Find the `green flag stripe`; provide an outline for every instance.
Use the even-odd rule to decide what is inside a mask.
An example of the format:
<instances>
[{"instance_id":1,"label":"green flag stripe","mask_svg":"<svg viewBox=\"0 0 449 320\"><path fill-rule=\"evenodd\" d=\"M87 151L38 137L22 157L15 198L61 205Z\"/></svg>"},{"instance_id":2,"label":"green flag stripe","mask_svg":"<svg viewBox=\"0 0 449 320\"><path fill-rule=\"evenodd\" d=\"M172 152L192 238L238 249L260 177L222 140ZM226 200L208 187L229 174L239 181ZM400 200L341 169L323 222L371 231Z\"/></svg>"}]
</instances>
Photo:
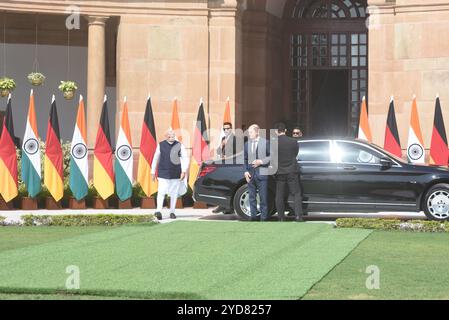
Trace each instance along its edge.
<instances>
[{"instance_id":1,"label":"green flag stripe","mask_svg":"<svg viewBox=\"0 0 449 320\"><path fill-rule=\"evenodd\" d=\"M87 196L88 192L88 185L83 176L78 166L73 158L74 157L71 157L70 162L70 178L69 185L74 197L78 200L81 200Z\"/></svg>"},{"instance_id":2,"label":"green flag stripe","mask_svg":"<svg viewBox=\"0 0 449 320\"><path fill-rule=\"evenodd\" d=\"M115 179L116 189L117 195L121 201L124 201L128 199L132 196L132 184L122 167L119 162L120 161L116 161L115 164Z\"/></svg>"},{"instance_id":3,"label":"green flag stripe","mask_svg":"<svg viewBox=\"0 0 449 320\"><path fill-rule=\"evenodd\" d=\"M41 190L41 178L35 169L33 165L27 155L23 150L22 153L22 160L21 164L22 178L26 186L29 196L33 198L37 196L37 195Z\"/></svg>"}]
</instances>

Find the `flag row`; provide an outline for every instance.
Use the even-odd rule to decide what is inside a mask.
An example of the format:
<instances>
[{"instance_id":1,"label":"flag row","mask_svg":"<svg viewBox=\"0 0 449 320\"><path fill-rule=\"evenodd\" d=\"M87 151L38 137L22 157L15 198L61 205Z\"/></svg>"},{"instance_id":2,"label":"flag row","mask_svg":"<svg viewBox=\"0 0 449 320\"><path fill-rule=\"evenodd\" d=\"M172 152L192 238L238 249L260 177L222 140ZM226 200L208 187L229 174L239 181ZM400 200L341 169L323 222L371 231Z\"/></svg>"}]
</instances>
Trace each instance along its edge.
<instances>
[{"instance_id":1,"label":"flag row","mask_svg":"<svg viewBox=\"0 0 449 320\"><path fill-rule=\"evenodd\" d=\"M124 100L119 131L115 151L112 146L107 101L105 95L93 152L93 185L101 198L106 199L115 193L122 202L132 197L133 180L133 153L130 126L126 96ZM78 200L84 199L88 195L89 177L89 168L85 111L83 96L80 97L76 120L70 150L70 162L69 185L74 197ZM57 201L62 199L64 191L63 158L56 102L53 94L47 130L43 169L43 181L51 196ZM22 152L22 162L21 167L22 179L30 197L34 198L38 195L42 187L41 152L37 125L33 91L31 91L25 132L21 148ZM11 105L11 95L9 95L0 140L0 194L7 203L13 200L18 194L18 170ZM148 97L143 121L137 172L137 180L143 191L148 197L157 192L157 180L153 181L151 174L151 168L155 152L158 144L152 107L151 97ZM196 126L194 130L192 153L188 177L190 186L194 183L202 162L208 160L210 156L203 102L201 99L199 107ZM176 98L173 104L172 120L170 129L180 133L180 123ZM176 139L182 143L182 136L178 135ZM226 109L229 114L229 100Z\"/></svg>"},{"instance_id":2,"label":"flag row","mask_svg":"<svg viewBox=\"0 0 449 320\"><path fill-rule=\"evenodd\" d=\"M447 138L441 106L440 97L436 96L434 120L430 149L429 161L429 165L448 166L449 162L449 151ZM414 96L412 103L411 114L406 155L408 162L416 164L425 164L425 150L423 137L419 117L416 96ZM384 141L384 149L400 158L403 156L396 118L393 96L390 101L386 125ZM368 119L368 112L365 98L363 98L361 108L358 134L358 138L372 142L372 136Z\"/></svg>"}]
</instances>

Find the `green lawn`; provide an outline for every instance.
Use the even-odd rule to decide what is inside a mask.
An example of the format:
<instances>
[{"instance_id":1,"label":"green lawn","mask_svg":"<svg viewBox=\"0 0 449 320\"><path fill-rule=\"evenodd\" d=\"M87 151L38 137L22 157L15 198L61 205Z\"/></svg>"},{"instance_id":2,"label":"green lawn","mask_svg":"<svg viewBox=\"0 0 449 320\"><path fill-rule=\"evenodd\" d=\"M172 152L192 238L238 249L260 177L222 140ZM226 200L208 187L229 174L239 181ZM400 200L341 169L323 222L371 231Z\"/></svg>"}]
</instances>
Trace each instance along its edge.
<instances>
[{"instance_id":1,"label":"green lawn","mask_svg":"<svg viewBox=\"0 0 449 320\"><path fill-rule=\"evenodd\" d=\"M449 261L449 234L441 234L335 229L326 224L197 222L178 222L153 226L146 225L114 227L8 227L0 228L0 299L121 299L132 298L155 299L417 299L449 299L449 277L446 272ZM64 289L67 265L79 265L81 278L81 291L72 294ZM370 264L380 268L380 290L368 290L365 285L368 275L364 272Z\"/></svg>"},{"instance_id":2,"label":"green lawn","mask_svg":"<svg viewBox=\"0 0 449 320\"><path fill-rule=\"evenodd\" d=\"M154 226L126 226L114 228L100 228L80 230L48 228L29 228L17 229L23 238L29 238L16 243L18 247L14 249L15 240L11 239L14 229L0 228L0 238L6 248L0 254L0 298L90 298L86 296L178 299L297 299L302 296L372 232L367 230L335 229L326 224L195 222L178 221L173 223ZM80 269L81 291L86 297L62 295L67 276L65 268L69 265L77 265ZM67 231L68 238L58 239L57 233Z\"/></svg>"},{"instance_id":3,"label":"green lawn","mask_svg":"<svg viewBox=\"0 0 449 320\"><path fill-rule=\"evenodd\" d=\"M449 299L449 276L448 272L449 260L449 234L440 234L375 231L353 251L351 255L336 267L320 282L315 285L304 298L309 299ZM365 283L369 275L365 273L366 267L372 265L378 266L380 271L380 290L367 290Z\"/></svg>"}]
</instances>

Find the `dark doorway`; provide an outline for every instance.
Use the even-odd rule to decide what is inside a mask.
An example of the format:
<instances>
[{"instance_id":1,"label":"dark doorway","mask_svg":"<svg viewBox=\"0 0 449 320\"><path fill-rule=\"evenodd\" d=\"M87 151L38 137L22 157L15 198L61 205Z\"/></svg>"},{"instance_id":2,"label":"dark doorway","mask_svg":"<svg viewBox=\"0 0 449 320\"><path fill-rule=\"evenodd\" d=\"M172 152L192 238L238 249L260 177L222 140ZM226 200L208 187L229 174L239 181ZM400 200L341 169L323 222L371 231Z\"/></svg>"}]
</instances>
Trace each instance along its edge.
<instances>
[{"instance_id":1,"label":"dark doorway","mask_svg":"<svg viewBox=\"0 0 449 320\"><path fill-rule=\"evenodd\" d=\"M348 84L348 70L311 70L311 81L312 85L311 96L311 126L310 136L348 136L349 117Z\"/></svg>"}]
</instances>

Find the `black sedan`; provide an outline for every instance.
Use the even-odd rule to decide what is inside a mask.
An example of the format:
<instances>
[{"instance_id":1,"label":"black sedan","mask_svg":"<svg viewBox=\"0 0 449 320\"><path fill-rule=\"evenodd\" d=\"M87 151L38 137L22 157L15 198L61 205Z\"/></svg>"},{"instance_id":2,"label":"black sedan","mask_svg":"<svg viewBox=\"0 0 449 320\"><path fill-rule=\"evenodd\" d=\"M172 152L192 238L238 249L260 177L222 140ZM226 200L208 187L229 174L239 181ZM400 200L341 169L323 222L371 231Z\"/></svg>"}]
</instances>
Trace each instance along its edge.
<instances>
[{"instance_id":1,"label":"black sedan","mask_svg":"<svg viewBox=\"0 0 449 320\"><path fill-rule=\"evenodd\" d=\"M424 212L430 220L449 220L449 168L409 164L391 154L374 144L352 139L310 139L300 141L298 160L300 168L300 180L303 192L303 206L305 212L361 212L372 213L385 211L390 212ZM196 180L194 190L194 200L223 207L235 212L244 220L250 219L249 204L249 195L242 164L242 155L238 154L232 161L217 160L204 163ZM271 214L275 213L274 201L275 197L274 179L270 178L269 189L269 203ZM287 203L292 203L292 199L286 199Z\"/></svg>"}]
</instances>

